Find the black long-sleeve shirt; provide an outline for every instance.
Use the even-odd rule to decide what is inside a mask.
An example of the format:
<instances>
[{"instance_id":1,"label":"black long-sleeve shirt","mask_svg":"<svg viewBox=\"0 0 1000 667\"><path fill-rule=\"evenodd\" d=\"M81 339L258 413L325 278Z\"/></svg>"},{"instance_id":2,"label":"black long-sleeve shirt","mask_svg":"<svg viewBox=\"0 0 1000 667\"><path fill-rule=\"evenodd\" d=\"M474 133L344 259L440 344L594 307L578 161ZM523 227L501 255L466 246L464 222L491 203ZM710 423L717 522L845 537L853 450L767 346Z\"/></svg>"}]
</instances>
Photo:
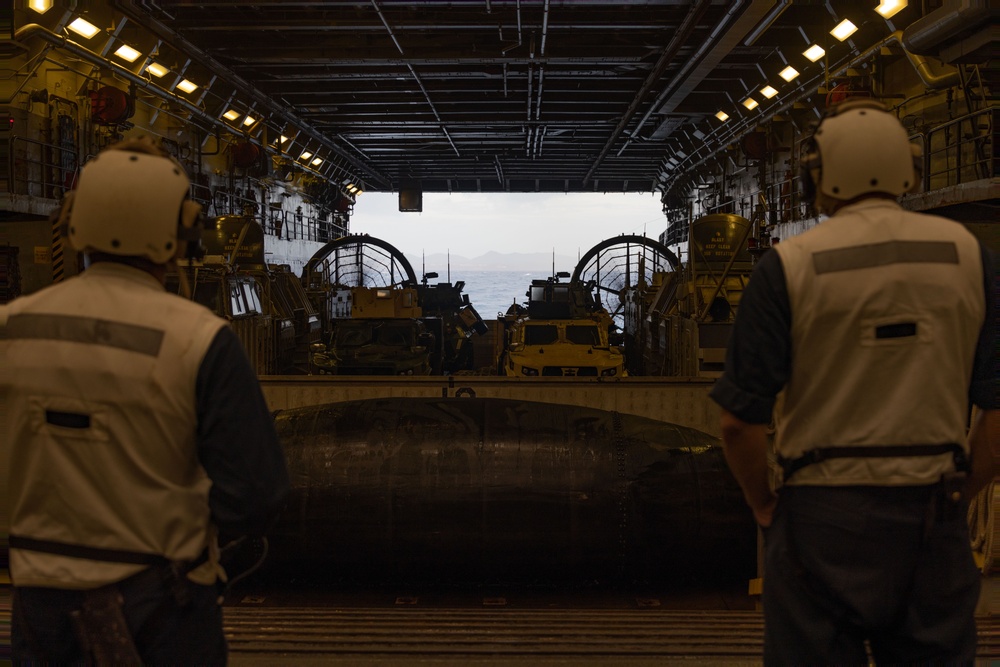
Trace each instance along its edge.
<instances>
[{"instance_id":1,"label":"black long-sleeve shirt","mask_svg":"<svg viewBox=\"0 0 1000 667\"><path fill-rule=\"evenodd\" d=\"M209 503L213 520L224 536L261 535L272 525L290 488L286 463L273 421L259 386L258 380L235 333L225 326L214 338L200 366L197 381L198 453L200 461L212 482Z\"/></svg>"}]
</instances>

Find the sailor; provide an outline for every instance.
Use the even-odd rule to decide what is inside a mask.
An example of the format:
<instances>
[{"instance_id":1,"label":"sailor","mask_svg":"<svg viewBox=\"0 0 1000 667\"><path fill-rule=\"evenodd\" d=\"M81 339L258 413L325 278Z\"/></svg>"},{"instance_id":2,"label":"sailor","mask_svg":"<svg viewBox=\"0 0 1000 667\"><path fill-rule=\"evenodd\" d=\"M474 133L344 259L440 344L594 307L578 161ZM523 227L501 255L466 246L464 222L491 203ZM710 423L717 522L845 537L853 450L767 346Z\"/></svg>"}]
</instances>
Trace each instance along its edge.
<instances>
[{"instance_id":1,"label":"sailor","mask_svg":"<svg viewBox=\"0 0 1000 667\"><path fill-rule=\"evenodd\" d=\"M166 275L178 258L198 256L201 236L201 206L188 198L190 184L180 164L149 141L132 140L107 148L82 168L78 189L68 194L58 214L74 247L84 253L86 268L81 274L0 307L0 389L5 409L2 460L10 511L10 572L13 585L12 650L15 662L66 663L90 659L100 664L225 664L227 656L216 583L224 574L219 564L218 534L226 541L264 533L274 519L290 486L284 458L255 374L236 336L223 320L200 305L164 290Z\"/></svg>"},{"instance_id":2,"label":"sailor","mask_svg":"<svg viewBox=\"0 0 1000 667\"><path fill-rule=\"evenodd\" d=\"M785 240L758 263L739 308L723 374L710 393L723 409L721 424L726 458L765 536L763 599L766 664L866 664L866 640L876 663L971 662L977 649L974 613L981 585L970 547L966 517L967 501L994 477L994 457L1000 451L998 406L997 288L994 257L964 226L948 219L905 211L896 198L919 186L919 149L911 145L901 124L877 102L845 102L820 122L802 156L804 191L829 218L803 234ZM775 428L773 447L783 472L781 484L770 485L768 430L773 417Z\"/></svg>"}]
</instances>

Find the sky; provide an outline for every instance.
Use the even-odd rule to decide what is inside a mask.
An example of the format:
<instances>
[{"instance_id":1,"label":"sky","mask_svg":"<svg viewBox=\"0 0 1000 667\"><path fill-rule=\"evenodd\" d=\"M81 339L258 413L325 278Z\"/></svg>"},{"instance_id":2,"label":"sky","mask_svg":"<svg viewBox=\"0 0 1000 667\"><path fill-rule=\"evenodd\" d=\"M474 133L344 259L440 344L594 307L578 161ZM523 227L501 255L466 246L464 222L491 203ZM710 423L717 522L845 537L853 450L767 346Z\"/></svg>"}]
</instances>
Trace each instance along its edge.
<instances>
[{"instance_id":1,"label":"sky","mask_svg":"<svg viewBox=\"0 0 1000 667\"><path fill-rule=\"evenodd\" d=\"M351 221L351 233L365 233L389 243L410 257L447 252L472 259L493 250L500 253L521 253L544 252L577 257L601 241L622 234L644 234L656 240L666 227L658 195L647 193L423 193L422 213L399 213L397 193L364 192L356 201Z\"/></svg>"}]
</instances>

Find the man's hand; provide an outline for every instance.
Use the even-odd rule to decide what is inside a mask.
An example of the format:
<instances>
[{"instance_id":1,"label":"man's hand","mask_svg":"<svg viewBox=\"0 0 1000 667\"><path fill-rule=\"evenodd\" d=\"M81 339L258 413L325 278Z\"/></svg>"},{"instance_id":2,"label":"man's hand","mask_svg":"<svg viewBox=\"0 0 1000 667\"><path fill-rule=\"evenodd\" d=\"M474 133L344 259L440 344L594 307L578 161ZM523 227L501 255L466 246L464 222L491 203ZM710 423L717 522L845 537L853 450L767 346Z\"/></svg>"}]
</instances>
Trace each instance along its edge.
<instances>
[{"instance_id":1,"label":"man's hand","mask_svg":"<svg viewBox=\"0 0 1000 667\"><path fill-rule=\"evenodd\" d=\"M751 424L740 419L723 408L721 422L724 455L729 466L741 488L757 522L763 527L770 527L777 502L777 496L771 488L767 457L768 449L767 426L763 424Z\"/></svg>"},{"instance_id":2,"label":"man's hand","mask_svg":"<svg viewBox=\"0 0 1000 667\"><path fill-rule=\"evenodd\" d=\"M754 516L757 522L761 527L766 528L770 526L772 522L774 513L778 500L778 496L772 493L766 504L762 507L758 508L752 508Z\"/></svg>"}]
</instances>

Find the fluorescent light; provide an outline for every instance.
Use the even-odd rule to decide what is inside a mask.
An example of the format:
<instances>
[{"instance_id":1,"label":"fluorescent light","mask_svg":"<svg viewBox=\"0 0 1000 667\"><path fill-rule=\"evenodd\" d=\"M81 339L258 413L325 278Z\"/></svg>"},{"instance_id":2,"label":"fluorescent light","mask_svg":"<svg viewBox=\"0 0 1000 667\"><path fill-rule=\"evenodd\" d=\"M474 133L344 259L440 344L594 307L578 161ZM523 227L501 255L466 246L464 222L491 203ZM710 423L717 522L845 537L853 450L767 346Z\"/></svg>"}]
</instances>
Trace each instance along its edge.
<instances>
[{"instance_id":1,"label":"fluorescent light","mask_svg":"<svg viewBox=\"0 0 1000 667\"><path fill-rule=\"evenodd\" d=\"M317 157L311 161L311 165L316 166L320 165L323 161L322 159Z\"/></svg>"},{"instance_id":2,"label":"fluorescent light","mask_svg":"<svg viewBox=\"0 0 1000 667\"><path fill-rule=\"evenodd\" d=\"M844 19L829 33L841 41L845 40L857 31L857 27L848 19Z\"/></svg>"},{"instance_id":3,"label":"fluorescent light","mask_svg":"<svg viewBox=\"0 0 1000 667\"><path fill-rule=\"evenodd\" d=\"M124 44L115 51L115 55L129 62L134 62L141 54L141 53L127 44Z\"/></svg>"},{"instance_id":4,"label":"fluorescent light","mask_svg":"<svg viewBox=\"0 0 1000 667\"><path fill-rule=\"evenodd\" d=\"M52 0L29 0L28 5L29 8L40 14L44 14L46 11L52 7Z\"/></svg>"},{"instance_id":5,"label":"fluorescent light","mask_svg":"<svg viewBox=\"0 0 1000 667\"><path fill-rule=\"evenodd\" d=\"M152 62L144 69L151 74L157 77L163 77L168 71L165 67L155 62Z\"/></svg>"},{"instance_id":6,"label":"fluorescent light","mask_svg":"<svg viewBox=\"0 0 1000 667\"><path fill-rule=\"evenodd\" d=\"M67 26L70 29L86 38L91 38L99 32L99 29L95 26L82 18L77 18Z\"/></svg>"},{"instance_id":7,"label":"fluorescent light","mask_svg":"<svg viewBox=\"0 0 1000 667\"><path fill-rule=\"evenodd\" d=\"M178 83L176 87L186 93L191 93L199 87L192 82L184 78L182 81Z\"/></svg>"},{"instance_id":8,"label":"fluorescent light","mask_svg":"<svg viewBox=\"0 0 1000 667\"><path fill-rule=\"evenodd\" d=\"M248 115L243 121L243 125L246 126L250 126L256 123L256 119Z\"/></svg>"},{"instance_id":9,"label":"fluorescent light","mask_svg":"<svg viewBox=\"0 0 1000 667\"><path fill-rule=\"evenodd\" d=\"M723 111L719 110L715 115L719 120L724 122L729 119L729 115Z\"/></svg>"},{"instance_id":10,"label":"fluorescent light","mask_svg":"<svg viewBox=\"0 0 1000 667\"><path fill-rule=\"evenodd\" d=\"M799 76L799 72L792 66L788 66L779 73L780 77L786 81L789 82Z\"/></svg>"},{"instance_id":11,"label":"fluorescent light","mask_svg":"<svg viewBox=\"0 0 1000 667\"><path fill-rule=\"evenodd\" d=\"M237 111L231 109L226 111L222 116L228 120L233 121L238 119L240 115Z\"/></svg>"},{"instance_id":12,"label":"fluorescent light","mask_svg":"<svg viewBox=\"0 0 1000 667\"><path fill-rule=\"evenodd\" d=\"M286 141L290 138L284 135L280 135L279 137L278 144L282 144L286 142Z\"/></svg>"},{"instance_id":13,"label":"fluorescent light","mask_svg":"<svg viewBox=\"0 0 1000 667\"><path fill-rule=\"evenodd\" d=\"M815 62L821 58L825 55L825 50L817 44L814 44L808 48L803 54L806 58L813 62Z\"/></svg>"},{"instance_id":14,"label":"fluorescent light","mask_svg":"<svg viewBox=\"0 0 1000 667\"><path fill-rule=\"evenodd\" d=\"M892 17L901 10L905 8L908 4L907 0L880 0L880 4L875 11L887 19Z\"/></svg>"},{"instance_id":15,"label":"fluorescent light","mask_svg":"<svg viewBox=\"0 0 1000 667\"><path fill-rule=\"evenodd\" d=\"M760 88L760 92L765 98L769 99L775 96L778 92L776 89L769 85L767 85L761 89Z\"/></svg>"},{"instance_id":16,"label":"fluorescent light","mask_svg":"<svg viewBox=\"0 0 1000 667\"><path fill-rule=\"evenodd\" d=\"M741 103L749 110L752 110L758 106L758 102L752 98L748 98Z\"/></svg>"},{"instance_id":17,"label":"fluorescent light","mask_svg":"<svg viewBox=\"0 0 1000 667\"><path fill-rule=\"evenodd\" d=\"M306 160L307 160L312 157L313 153L307 151L302 153L299 157L299 159Z\"/></svg>"}]
</instances>

